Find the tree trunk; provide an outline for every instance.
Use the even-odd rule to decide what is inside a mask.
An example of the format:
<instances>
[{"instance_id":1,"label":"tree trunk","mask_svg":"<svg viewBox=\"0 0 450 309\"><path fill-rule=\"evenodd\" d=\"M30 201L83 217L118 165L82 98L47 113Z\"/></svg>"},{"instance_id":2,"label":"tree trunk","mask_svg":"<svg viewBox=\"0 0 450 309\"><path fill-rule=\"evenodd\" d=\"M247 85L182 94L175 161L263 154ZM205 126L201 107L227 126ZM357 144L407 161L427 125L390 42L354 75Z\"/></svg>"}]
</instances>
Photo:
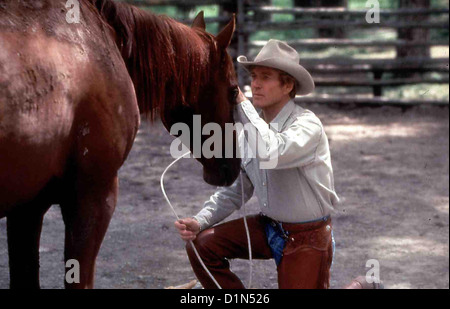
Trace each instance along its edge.
<instances>
[{"instance_id":1,"label":"tree trunk","mask_svg":"<svg viewBox=\"0 0 450 309\"><path fill-rule=\"evenodd\" d=\"M241 66L237 64L236 60L238 56L243 55L248 56L248 52L247 45L249 41L249 33L241 33L245 29L240 29L239 24L237 24L235 33L233 37L230 45L228 51L234 62L239 78L239 83L241 87L244 85L244 74ZM220 6L219 16L227 16L231 18L232 14L234 13L246 15L247 9L250 6L271 6L271 0L235 0L231 1L225 3ZM253 20L256 22L261 21L266 21L271 19L271 14L265 13L258 13L253 16ZM244 9L243 8L243 12L239 12L239 1L243 1L242 5ZM219 24L219 30L223 29L227 23ZM241 37L241 46L239 46L239 37ZM236 15L237 22L240 16Z\"/></svg>"},{"instance_id":2,"label":"tree trunk","mask_svg":"<svg viewBox=\"0 0 450 309\"><path fill-rule=\"evenodd\" d=\"M401 40L413 41L420 40L429 40L429 29L414 28L410 29L406 28L399 28L398 31L398 39ZM412 46L408 47L397 47L397 58L418 57L430 57L430 50L429 46ZM431 0L399 0L399 8L429 8ZM413 21L418 24L422 23L428 19L428 15L423 15L418 14L414 15L406 15L399 20L408 21ZM396 78L410 78L418 75L418 72L402 72L394 74Z\"/></svg>"},{"instance_id":3,"label":"tree trunk","mask_svg":"<svg viewBox=\"0 0 450 309\"><path fill-rule=\"evenodd\" d=\"M219 16L227 16L231 17L233 13L242 14L246 15L247 9L248 7L265 6L270 6L272 2L271 0L238 0L243 2L244 12L238 12L238 1L234 0L235 1L230 1L221 5L220 8ZM238 46L238 33L241 29L237 26L236 31L237 31L233 37L232 41L230 45L230 50L231 54L236 53L233 58L236 58L237 54ZM271 19L271 13L256 13L253 17L253 21L257 22L262 21L266 21ZM244 33L244 44L247 44L249 41L249 37L248 33ZM219 29L222 29L226 24L226 23L219 25Z\"/></svg>"},{"instance_id":4,"label":"tree trunk","mask_svg":"<svg viewBox=\"0 0 450 309\"><path fill-rule=\"evenodd\" d=\"M195 9L195 6L184 3L181 3L177 5L177 10L179 15L180 14L181 15L183 19L185 19L189 18L189 13Z\"/></svg>"},{"instance_id":5,"label":"tree trunk","mask_svg":"<svg viewBox=\"0 0 450 309\"><path fill-rule=\"evenodd\" d=\"M413 41L420 40L429 40L429 30L427 29L416 28L410 29L406 28L402 28L398 30L398 39L401 40ZM401 47L397 48L397 57L401 58L408 57L430 57L430 48L427 46L418 46L416 47ZM430 0L399 0L399 8L430 8ZM428 19L428 15L423 15L417 14L415 15L408 15L402 18L402 20L407 21L413 21L418 24L422 23Z\"/></svg>"},{"instance_id":6,"label":"tree trunk","mask_svg":"<svg viewBox=\"0 0 450 309\"><path fill-rule=\"evenodd\" d=\"M294 0L295 7L312 8L326 7L325 8L341 7L348 8L348 0ZM346 36L344 28L318 28L317 31L317 36L320 38L345 38ZM338 20L340 17L321 17L321 19L332 20ZM298 16L296 18L300 19L302 17Z\"/></svg>"}]
</instances>

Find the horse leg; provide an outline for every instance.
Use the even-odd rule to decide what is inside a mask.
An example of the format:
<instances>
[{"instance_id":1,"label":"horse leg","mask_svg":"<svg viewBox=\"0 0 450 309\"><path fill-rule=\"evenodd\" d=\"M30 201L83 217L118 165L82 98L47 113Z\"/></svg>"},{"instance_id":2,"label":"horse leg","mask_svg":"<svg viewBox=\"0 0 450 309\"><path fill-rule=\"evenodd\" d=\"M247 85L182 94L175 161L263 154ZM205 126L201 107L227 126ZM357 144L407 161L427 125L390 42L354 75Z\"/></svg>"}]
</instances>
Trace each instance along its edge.
<instances>
[{"instance_id":1,"label":"horse leg","mask_svg":"<svg viewBox=\"0 0 450 309\"><path fill-rule=\"evenodd\" d=\"M94 287L95 261L105 234L114 211L117 199L118 185L118 180L117 175L108 179L103 179L94 181L88 177L78 177L74 199L63 203L61 208L65 225L65 261L75 259L79 264L79 282L69 282L65 281L66 288L71 288L78 289Z\"/></svg>"},{"instance_id":2,"label":"horse leg","mask_svg":"<svg viewBox=\"0 0 450 309\"><path fill-rule=\"evenodd\" d=\"M7 235L9 259L10 277L10 287L13 289L23 288L30 289L40 289L39 278L39 245L43 219L44 215L51 205L51 203L44 201L38 199L20 207L7 215Z\"/></svg>"}]
</instances>

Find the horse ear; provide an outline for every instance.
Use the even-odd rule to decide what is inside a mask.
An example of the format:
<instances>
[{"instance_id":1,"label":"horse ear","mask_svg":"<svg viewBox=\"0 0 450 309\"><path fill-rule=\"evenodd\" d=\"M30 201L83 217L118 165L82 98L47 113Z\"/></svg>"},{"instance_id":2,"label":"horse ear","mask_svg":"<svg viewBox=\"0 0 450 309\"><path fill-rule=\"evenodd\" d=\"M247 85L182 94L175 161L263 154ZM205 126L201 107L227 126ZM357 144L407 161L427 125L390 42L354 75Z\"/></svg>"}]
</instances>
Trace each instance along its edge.
<instances>
[{"instance_id":1,"label":"horse ear","mask_svg":"<svg viewBox=\"0 0 450 309\"><path fill-rule=\"evenodd\" d=\"M204 11L200 11L194 20L192 26L190 27L195 28L199 28L203 30L207 29L206 28L206 25L204 19Z\"/></svg>"},{"instance_id":2,"label":"horse ear","mask_svg":"<svg viewBox=\"0 0 450 309\"><path fill-rule=\"evenodd\" d=\"M223 50L224 50L230 45L233 34L235 30L236 21L235 20L235 15L234 13L232 19L224 29L217 35L216 39L219 47Z\"/></svg>"}]
</instances>

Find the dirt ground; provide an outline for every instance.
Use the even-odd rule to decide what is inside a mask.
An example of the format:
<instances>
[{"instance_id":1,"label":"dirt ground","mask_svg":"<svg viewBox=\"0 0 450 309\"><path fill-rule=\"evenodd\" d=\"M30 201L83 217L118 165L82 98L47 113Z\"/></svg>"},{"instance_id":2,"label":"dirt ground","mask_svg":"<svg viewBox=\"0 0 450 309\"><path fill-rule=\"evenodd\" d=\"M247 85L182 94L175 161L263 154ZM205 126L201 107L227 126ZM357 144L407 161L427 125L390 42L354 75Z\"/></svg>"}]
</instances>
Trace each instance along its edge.
<instances>
[{"instance_id":1,"label":"dirt ground","mask_svg":"<svg viewBox=\"0 0 450 309\"><path fill-rule=\"evenodd\" d=\"M380 266L380 275L387 288L449 288L449 108L418 107L405 111L394 107L346 109L311 105L308 107L321 118L329 137L337 191L343 201L333 217L336 242L336 253L332 273L331 288L341 288L357 275L365 275L370 268L365 266L367 260L376 259ZM96 288L142 288L155 289L186 283L194 278L184 250L184 242L179 239L173 227L174 218L163 197L159 183L162 172L172 161L169 150L172 139L159 122L152 125L143 122L130 156L120 171L120 195L117 207L97 260ZM200 165L195 160L183 159L166 177L166 189L180 216L191 216L201 209L203 202L216 190L202 181ZM53 206L45 217L41 243L41 288L63 288L64 269L63 256L64 227L58 206ZM275 265L274 261L254 261L253 288L277 288ZM0 288L8 288L9 284L6 232L6 219L0 221ZM248 261L232 261L232 268L247 282L249 270ZM244 210L248 213L258 213L257 201L254 197ZM243 215L242 211L232 215L229 220Z\"/></svg>"}]
</instances>

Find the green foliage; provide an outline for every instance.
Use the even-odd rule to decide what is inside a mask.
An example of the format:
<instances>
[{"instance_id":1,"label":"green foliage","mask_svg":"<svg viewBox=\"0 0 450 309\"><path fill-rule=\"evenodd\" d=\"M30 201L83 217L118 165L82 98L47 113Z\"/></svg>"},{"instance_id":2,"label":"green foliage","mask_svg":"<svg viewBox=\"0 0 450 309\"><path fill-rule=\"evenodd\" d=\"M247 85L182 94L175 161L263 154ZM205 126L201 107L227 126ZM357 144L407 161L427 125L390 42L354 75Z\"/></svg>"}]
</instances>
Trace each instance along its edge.
<instances>
[{"instance_id":1,"label":"green foliage","mask_svg":"<svg viewBox=\"0 0 450 309\"><path fill-rule=\"evenodd\" d=\"M152 6L151 8L147 8L145 9L150 10L154 13L160 15L165 15L170 16L176 18L178 18L177 10L176 7L170 6Z\"/></svg>"},{"instance_id":2,"label":"green foliage","mask_svg":"<svg viewBox=\"0 0 450 309\"><path fill-rule=\"evenodd\" d=\"M365 9L366 7L367 0L349 0L348 3L348 7L351 9ZM398 8L398 1L386 0L378 0L380 4L380 8L385 9L393 9Z\"/></svg>"},{"instance_id":3,"label":"green foliage","mask_svg":"<svg viewBox=\"0 0 450 309\"><path fill-rule=\"evenodd\" d=\"M431 0L431 7L442 8L449 8L449 0Z\"/></svg>"}]
</instances>

